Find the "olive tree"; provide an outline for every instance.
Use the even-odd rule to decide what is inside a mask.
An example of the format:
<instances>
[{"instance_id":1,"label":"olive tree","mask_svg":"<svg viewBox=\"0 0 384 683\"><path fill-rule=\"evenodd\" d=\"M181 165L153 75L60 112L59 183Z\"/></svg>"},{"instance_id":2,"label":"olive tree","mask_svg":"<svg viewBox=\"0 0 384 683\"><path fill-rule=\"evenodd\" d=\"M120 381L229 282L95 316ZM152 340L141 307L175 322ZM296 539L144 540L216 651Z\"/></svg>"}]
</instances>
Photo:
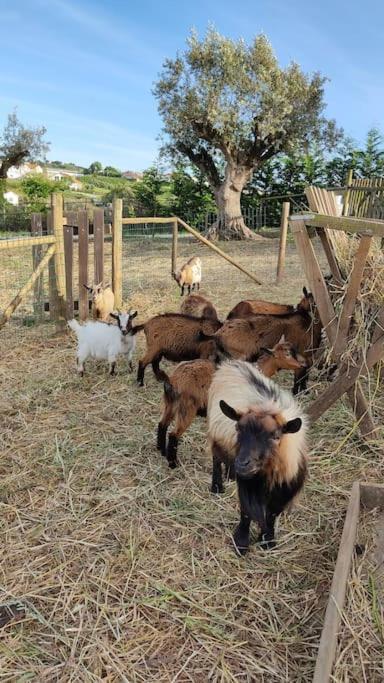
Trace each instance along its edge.
<instances>
[{"instance_id":1,"label":"olive tree","mask_svg":"<svg viewBox=\"0 0 384 683\"><path fill-rule=\"evenodd\" d=\"M324 84L326 79L317 72L307 76L295 62L281 68L269 42L264 35L257 36L249 46L242 40L235 41L222 36L213 29L209 29L204 40L199 40L195 32L188 38L186 51L172 59L167 59L154 89L164 126L165 143L163 149L174 157L183 156L204 173L213 191L218 210L218 219L211 232L211 237L232 238L252 237L253 233L245 226L241 213L240 201L242 192L256 170L278 153L289 153L300 145L305 149L312 142L333 144L339 135L334 122L324 116Z\"/></svg>"},{"instance_id":2,"label":"olive tree","mask_svg":"<svg viewBox=\"0 0 384 683\"><path fill-rule=\"evenodd\" d=\"M15 111L8 115L7 121L3 130L0 134L0 179L6 180L9 169L13 166L18 166L28 160L35 160L45 156L49 148L49 144L44 139L46 131L45 127L25 127L19 120Z\"/></svg>"}]
</instances>

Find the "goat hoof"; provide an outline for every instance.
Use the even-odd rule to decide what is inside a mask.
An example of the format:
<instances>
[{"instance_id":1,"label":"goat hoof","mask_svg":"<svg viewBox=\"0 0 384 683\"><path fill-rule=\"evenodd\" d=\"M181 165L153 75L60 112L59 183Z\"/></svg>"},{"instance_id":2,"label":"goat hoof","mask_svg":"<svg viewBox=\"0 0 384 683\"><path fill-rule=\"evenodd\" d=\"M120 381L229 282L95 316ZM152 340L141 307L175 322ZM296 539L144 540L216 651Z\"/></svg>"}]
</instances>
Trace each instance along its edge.
<instances>
[{"instance_id":1,"label":"goat hoof","mask_svg":"<svg viewBox=\"0 0 384 683\"><path fill-rule=\"evenodd\" d=\"M238 526L233 534L233 538L236 550L238 554L242 556L246 554L249 548L249 536L241 532Z\"/></svg>"},{"instance_id":2,"label":"goat hoof","mask_svg":"<svg viewBox=\"0 0 384 683\"><path fill-rule=\"evenodd\" d=\"M276 547L276 541L273 539L265 539L265 537L261 533L256 541L260 544L260 548L264 550L271 550Z\"/></svg>"},{"instance_id":3,"label":"goat hoof","mask_svg":"<svg viewBox=\"0 0 384 683\"><path fill-rule=\"evenodd\" d=\"M168 464L171 469L176 469L174 468L178 467L179 463L177 459L173 460L169 460L168 463Z\"/></svg>"},{"instance_id":4,"label":"goat hoof","mask_svg":"<svg viewBox=\"0 0 384 683\"><path fill-rule=\"evenodd\" d=\"M224 487L219 485L215 483L216 484L212 484L210 491L215 494L220 494L224 493Z\"/></svg>"}]
</instances>

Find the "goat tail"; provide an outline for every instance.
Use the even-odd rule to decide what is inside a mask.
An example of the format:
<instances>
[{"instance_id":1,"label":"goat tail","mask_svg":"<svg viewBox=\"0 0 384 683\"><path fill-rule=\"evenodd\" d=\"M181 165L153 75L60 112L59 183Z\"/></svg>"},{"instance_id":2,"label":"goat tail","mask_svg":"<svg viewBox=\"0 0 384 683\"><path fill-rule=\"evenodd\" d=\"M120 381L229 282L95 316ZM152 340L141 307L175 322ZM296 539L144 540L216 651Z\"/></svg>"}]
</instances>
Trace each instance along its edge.
<instances>
[{"instance_id":1,"label":"goat tail","mask_svg":"<svg viewBox=\"0 0 384 683\"><path fill-rule=\"evenodd\" d=\"M133 336L137 334L137 333L141 331L145 328L145 324L139 324L141 325L137 325L133 327L132 326L131 335Z\"/></svg>"},{"instance_id":2,"label":"goat tail","mask_svg":"<svg viewBox=\"0 0 384 683\"><path fill-rule=\"evenodd\" d=\"M179 398L179 394L175 389L169 380L169 378L167 378L164 382L164 396L166 400L170 403L175 401Z\"/></svg>"},{"instance_id":3,"label":"goat tail","mask_svg":"<svg viewBox=\"0 0 384 683\"><path fill-rule=\"evenodd\" d=\"M79 332L81 330L81 326L78 322L77 320L73 319L68 321L68 325L77 336Z\"/></svg>"}]
</instances>

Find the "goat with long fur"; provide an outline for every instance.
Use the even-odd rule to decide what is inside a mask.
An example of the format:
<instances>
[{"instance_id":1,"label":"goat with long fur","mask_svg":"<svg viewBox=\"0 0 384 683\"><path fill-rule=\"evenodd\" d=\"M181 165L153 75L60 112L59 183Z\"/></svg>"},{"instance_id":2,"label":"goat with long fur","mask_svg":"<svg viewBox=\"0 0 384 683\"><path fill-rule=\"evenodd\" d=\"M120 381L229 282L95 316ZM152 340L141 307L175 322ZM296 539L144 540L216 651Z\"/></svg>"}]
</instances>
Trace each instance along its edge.
<instances>
[{"instance_id":1,"label":"goat with long fur","mask_svg":"<svg viewBox=\"0 0 384 683\"><path fill-rule=\"evenodd\" d=\"M127 313L111 314L112 317L117 320L118 325L108 324L97 321L87 321L85 324L81 325L74 319L68 322L69 327L75 332L78 342L77 355L77 365L80 376L84 375L84 365L86 360L90 357L95 359L106 360L109 362L110 375L114 375L117 357L122 354L127 357L130 372L133 372L132 358L136 345L136 340L132 333L132 321L136 316L138 311L131 311Z\"/></svg>"},{"instance_id":2,"label":"goat with long fur","mask_svg":"<svg viewBox=\"0 0 384 683\"><path fill-rule=\"evenodd\" d=\"M193 256L182 267L180 270L172 274L181 289L180 295L184 296L184 288L187 287L190 295L191 290L200 289L200 285L202 277L202 263L200 257Z\"/></svg>"},{"instance_id":3,"label":"goat with long fur","mask_svg":"<svg viewBox=\"0 0 384 683\"><path fill-rule=\"evenodd\" d=\"M177 449L179 440L197 416L206 416L208 400L208 392L216 367L214 362L207 360L195 360L184 362L179 364L168 380L164 381L164 410L158 425L157 438L157 447L167 459L169 465L172 469L177 466ZM258 369L267 377L271 377L281 370L295 370L306 365L305 359L297 353L293 347L282 337L273 349L261 349L257 362ZM167 446L166 442L167 430L172 421L174 421L174 429L170 432Z\"/></svg>"},{"instance_id":4,"label":"goat with long fur","mask_svg":"<svg viewBox=\"0 0 384 683\"><path fill-rule=\"evenodd\" d=\"M249 546L249 533L251 521L256 521L260 529L259 540L266 549L274 546L275 524L276 519L300 491L304 483L307 471L307 450L306 445L307 423L306 417L292 395L261 374L259 370L249 363L241 361L230 361L222 364L215 374L209 390L208 409L208 438L213 460L212 492L223 492L222 464L235 469L240 507L240 522L234 533L235 546L240 554L244 554Z\"/></svg>"},{"instance_id":5,"label":"goat with long fur","mask_svg":"<svg viewBox=\"0 0 384 683\"><path fill-rule=\"evenodd\" d=\"M232 358L244 360L251 362L255 361L262 346L272 347L284 335L286 341L292 345L306 359L307 367L296 370L294 374L293 394L306 390L309 372L322 341L322 324L315 304L311 295L309 311L302 307L293 312L278 316L266 315L261 315L245 318L227 320L213 336L200 335L203 340L214 339L219 350Z\"/></svg>"},{"instance_id":6,"label":"goat with long fur","mask_svg":"<svg viewBox=\"0 0 384 683\"><path fill-rule=\"evenodd\" d=\"M245 300L240 302L231 310L227 316L227 320L235 318L245 318L252 317L256 315L272 315L276 316L289 314L294 312L297 310L304 310L308 311L313 300L312 294L303 286L303 296L296 306L292 305L275 303L263 300Z\"/></svg>"},{"instance_id":7,"label":"goat with long fur","mask_svg":"<svg viewBox=\"0 0 384 683\"><path fill-rule=\"evenodd\" d=\"M114 306L115 296L109 284L104 287L102 282L91 286L84 284L84 286L90 294L92 298L92 310L93 318L105 321L108 321L110 315L114 310Z\"/></svg>"},{"instance_id":8,"label":"goat with long fur","mask_svg":"<svg viewBox=\"0 0 384 683\"><path fill-rule=\"evenodd\" d=\"M182 302L180 308L180 312L186 314L191 315L195 317L201 317L208 318L214 320L218 320L217 312L214 306L207 298L200 294L189 294Z\"/></svg>"},{"instance_id":9,"label":"goat with long fur","mask_svg":"<svg viewBox=\"0 0 384 683\"><path fill-rule=\"evenodd\" d=\"M159 364L162 358L175 362L200 358L213 360L217 357L216 343L210 339L202 340L201 335L209 336L218 330L221 324L219 321L203 318L198 318L184 314L172 313L166 313L153 317L143 324L135 326L132 331L132 335L144 329L147 346L146 354L139 361L137 380L140 386L144 386L144 377L145 369L150 363L158 381L165 381L169 377L160 369Z\"/></svg>"}]
</instances>

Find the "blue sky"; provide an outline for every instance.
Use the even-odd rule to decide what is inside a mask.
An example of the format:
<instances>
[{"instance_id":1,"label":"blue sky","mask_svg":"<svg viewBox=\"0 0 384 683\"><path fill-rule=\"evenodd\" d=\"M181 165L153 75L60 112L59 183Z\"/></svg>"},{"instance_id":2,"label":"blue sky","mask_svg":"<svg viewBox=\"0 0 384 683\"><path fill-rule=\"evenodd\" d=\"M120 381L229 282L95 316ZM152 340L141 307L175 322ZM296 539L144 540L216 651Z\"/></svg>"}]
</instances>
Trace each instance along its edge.
<instances>
[{"instance_id":1,"label":"blue sky","mask_svg":"<svg viewBox=\"0 0 384 683\"><path fill-rule=\"evenodd\" d=\"M306 0L222 0L195 0L185 3L180 0L108 0L0 0L1 56L0 87L0 121L1 127L7 113L17 106L19 116L24 123L43 124L49 129L47 137L52 143L49 158L88 164L95 160L127 170L140 170L149 166L157 157L161 125L151 89L164 59L184 47L186 37L193 26L202 35L210 22L223 34L248 39L260 32L267 33L282 65L294 59L307 71L319 70L331 79L326 88L327 112L358 142L363 140L369 127L375 125L384 130L384 56L383 47L384 3L380 0L369 0L364 5L338 0L311 3Z\"/></svg>"}]
</instances>

